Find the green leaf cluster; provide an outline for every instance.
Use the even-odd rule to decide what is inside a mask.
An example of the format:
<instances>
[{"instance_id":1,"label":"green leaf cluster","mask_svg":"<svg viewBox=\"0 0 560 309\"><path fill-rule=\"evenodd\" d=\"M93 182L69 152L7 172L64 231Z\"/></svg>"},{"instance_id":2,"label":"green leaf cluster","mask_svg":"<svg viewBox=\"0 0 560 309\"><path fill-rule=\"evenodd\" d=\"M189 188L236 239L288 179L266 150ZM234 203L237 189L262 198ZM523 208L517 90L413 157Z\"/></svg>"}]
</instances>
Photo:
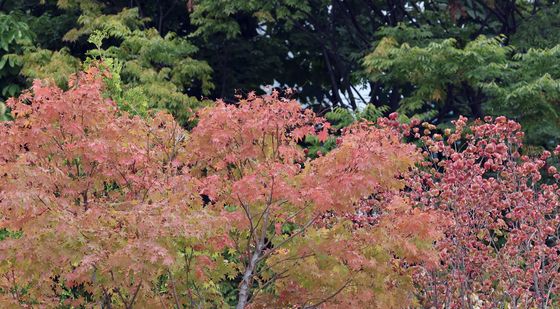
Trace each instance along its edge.
<instances>
[{"instance_id":1,"label":"green leaf cluster","mask_svg":"<svg viewBox=\"0 0 560 309\"><path fill-rule=\"evenodd\" d=\"M7 109L2 101L6 98L16 95L21 91L22 87L21 81L18 79L19 71L21 68L21 62L12 55L21 51L32 44L34 36L28 25L24 22L20 21L18 14L7 14L0 11L0 121L8 119Z\"/></svg>"},{"instance_id":2,"label":"green leaf cluster","mask_svg":"<svg viewBox=\"0 0 560 309\"><path fill-rule=\"evenodd\" d=\"M477 117L484 115L504 115L520 121L526 129L529 141L536 144L551 144L557 143L560 131L557 99L560 95L559 47L547 49L530 49L526 52L520 52L512 46L504 44L505 37L490 38L482 36L462 46L453 38L432 42L425 46L412 45L407 42L402 43L391 37L385 37L370 54L364 58L364 65L372 81L401 86L404 97L400 102L398 110L407 115L427 119L437 118L441 120L452 119L460 114Z\"/></svg>"},{"instance_id":3,"label":"green leaf cluster","mask_svg":"<svg viewBox=\"0 0 560 309\"><path fill-rule=\"evenodd\" d=\"M88 40L97 47L87 53L92 59L103 60L112 74L111 80L108 84L111 97L128 109L136 111L140 114L145 114L148 109L165 109L169 111L183 124L188 126L193 111L205 104L197 98L186 94L191 88L196 87L200 90L201 95L207 95L213 87L211 80L212 71L209 65L205 62L194 59L193 55L197 52L197 48L185 39L170 33L163 37L153 28L145 30L137 29L133 30L127 27L118 27L112 28L105 26L100 30L95 30ZM120 44L103 48L103 40L112 38L121 40Z\"/></svg>"}]
</instances>

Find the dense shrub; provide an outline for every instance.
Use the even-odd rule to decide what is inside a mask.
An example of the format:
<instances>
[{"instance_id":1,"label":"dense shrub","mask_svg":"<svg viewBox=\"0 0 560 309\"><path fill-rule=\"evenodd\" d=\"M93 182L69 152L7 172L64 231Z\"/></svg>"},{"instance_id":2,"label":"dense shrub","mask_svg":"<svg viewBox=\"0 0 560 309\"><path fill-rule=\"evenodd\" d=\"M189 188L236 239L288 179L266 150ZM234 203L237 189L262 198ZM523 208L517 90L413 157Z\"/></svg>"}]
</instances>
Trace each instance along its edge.
<instances>
[{"instance_id":1,"label":"dense shrub","mask_svg":"<svg viewBox=\"0 0 560 309\"><path fill-rule=\"evenodd\" d=\"M426 134L422 139L426 160L423 164L426 169L419 170L417 176L409 179L411 190L408 194L416 207L441 210L449 221L444 232L446 236L437 243L442 267L438 271L422 273L419 277L422 287L422 297L425 306L460 308L543 308L558 306L560 254L558 240L559 217L558 213L559 199L558 181L560 177L555 166L551 165L556 160L551 153L546 151L537 157L522 156L522 145L523 133L519 124L504 117L488 118L468 126L465 117L455 121L453 130L448 130L442 135L429 132L434 127L426 124L421 128L415 128L417 138L424 130Z\"/></svg>"}]
</instances>

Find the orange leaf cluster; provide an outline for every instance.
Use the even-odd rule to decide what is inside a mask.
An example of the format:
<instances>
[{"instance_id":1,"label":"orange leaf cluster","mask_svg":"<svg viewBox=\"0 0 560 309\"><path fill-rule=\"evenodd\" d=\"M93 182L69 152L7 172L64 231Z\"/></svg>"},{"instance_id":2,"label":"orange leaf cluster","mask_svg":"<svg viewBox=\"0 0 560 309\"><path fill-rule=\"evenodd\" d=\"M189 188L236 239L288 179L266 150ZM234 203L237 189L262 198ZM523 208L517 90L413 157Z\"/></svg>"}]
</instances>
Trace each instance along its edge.
<instances>
[{"instance_id":1,"label":"orange leaf cluster","mask_svg":"<svg viewBox=\"0 0 560 309\"><path fill-rule=\"evenodd\" d=\"M336 149L316 159L309 159L299 142L307 135L315 135L324 141L329 135L330 124L292 100L281 99L275 94L260 97L253 94L235 104L218 103L199 112L198 126L190 133L185 132L168 114L159 113L145 120L118 110L113 102L103 97L100 72L93 68L74 80L70 90L65 91L36 82L30 91L8 102L15 121L2 123L0 129L0 226L21 235L0 241L0 304L53 306L63 303L75 306L88 303L130 308L152 306L224 306L226 301L222 287L225 283L235 285L238 308L270 305L303 307L317 306L398 307L404 303L412 305L415 299L411 275L414 268L434 267L435 262L431 244L438 237L435 212L413 209L404 194L404 179L421 157L415 146L402 143L404 128L393 119L383 119L376 123L363 122L346 129ZM364 211L364 205L370 203L380 211L376 214Z\"/></svg>"}]
</instances>

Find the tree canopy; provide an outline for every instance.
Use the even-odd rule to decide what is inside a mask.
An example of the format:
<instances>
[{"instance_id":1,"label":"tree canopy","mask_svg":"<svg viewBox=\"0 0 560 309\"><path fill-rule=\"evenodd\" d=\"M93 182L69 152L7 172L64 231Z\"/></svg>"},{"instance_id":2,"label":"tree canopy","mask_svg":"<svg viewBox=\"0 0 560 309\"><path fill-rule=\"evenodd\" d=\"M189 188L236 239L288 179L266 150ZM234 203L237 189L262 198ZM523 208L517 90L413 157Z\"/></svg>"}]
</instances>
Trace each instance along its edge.
<instances>
[{"instance_id":1,"label":"tree canopy","mask_svg":"<svg viewBox=\"0 0 560 309\"><path fill-rule=\"evenodd\" d=\"M560 308L560 21L560 4L551 0L126 0L0 0L0 308L304 308Z\"/></svg>"},{"instance_id":2,"label":"tree canopy","mask_svg":"<svg viewBox=\"0 0 560 309\"><path fill-rule=\"evenodd\" d=\"M50 78L64 88L68 74L79 71L90 58L109 59L118 79L114 88L123 101L134 101L141 113L148 107L169 109L185 127L193 127L189 120L194 110L215 99L234 100L236 95L256 91L264 93L266 86L295 89L294 97L322 114L339 107L357 112L370 105L388 112L398 111L404 116L418 116L435 123L446 124L459 115L473 117L505 115L519 121L525 126L530 144L550 148L558 141L558 115L556 106L557 80L558 8L555 1L392 1L359 0L343 1L308 0L241 1L183 0L131 1L6 0L1 2L3 42L1 60L2 96L6 98L17 94L35 78Z\"/></svg>"}]
</instances>

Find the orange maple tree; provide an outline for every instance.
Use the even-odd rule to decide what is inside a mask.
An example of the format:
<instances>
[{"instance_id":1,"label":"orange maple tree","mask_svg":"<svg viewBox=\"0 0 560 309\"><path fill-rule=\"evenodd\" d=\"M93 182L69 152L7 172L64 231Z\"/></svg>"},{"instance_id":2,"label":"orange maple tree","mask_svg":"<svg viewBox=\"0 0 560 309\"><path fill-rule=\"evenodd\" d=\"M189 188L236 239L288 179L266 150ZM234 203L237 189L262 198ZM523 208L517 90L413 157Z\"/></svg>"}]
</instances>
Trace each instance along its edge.
<instances>
[{"instance_id":1,"label":"orange maple tree","mask_svg":"<svg viewBox=\"0 0 560 309\"><path fill-rule=\"evenodd\" d=\"M435 266L432 243L438 237L436 212L413 209L404 192L404 178L421 157L415 146L401 142L406 129L392 117L375 123L362 122L345 129L334 150L316 159L309 159L299 143L309 133L324 141L329 135L329 123L292 100L282 99L276 94L259 97L252 94L233 105L220 102L199 112L198 126L190 133L185 132L167 113L157 113L145 119L119 111L112 101L103 97L102 73L94 68L71 82L68 92L36 81L30 91L8 102L15 120L0 125L0 227L13 232L13 236L0 242L0 304L18 306L42 306L99 304L102 308L145 306L178 307L223 306L229 302L225 288L233 286L237 307L397 307L415 304L415 296L411 274L414 269Z\"/></svg>"},{"instance_id":2,"label":"orange maple tree","mask_svg":"<svg viewBox=\"0 0 560 309\"><path fill-rule=\"evenodd\" d=\"M32 89L18 98L8 101L15 121L2 123L0 131L0 215L1 227L21 232L21 238L10 238L0 242L1 303L52 306L60 302L60 296L67 287L79 287L83 289L82 297L66 299L76 305L83 302L84 295L108 307L114 301L125 307L137 304L150 289L152 279L167 271L178 256L165 240L170 237L192 235L198 233L189 226L195 218L188 218L190 211L200 205L195 182L179 160L185 155L184 132L168 114L160 113L147 120L121 113L111 101L103 98L100 73L93 69L87 74L80 74L80 84L72 84L67 92L36 81ZM204 219L210 223L220 217Z\"/></svg>"},{"instance_id":3,"label":"orange maple tree","mask_svg":"<svg viewBox=\"0 0 560 309\"><path fill-rule=\"evenodd\" d=\"M397 307L405 303L414 303L413 291L407 267L401 267L400 261L421 266L434 261L430 253L431 242L437 235L435 214L411 209L406 200L400 197L405 184L398 177L407 173L420 157L415 147L401 142L404 130L395 120L383 119L378 123L363 122L347 129L338 140L338 148L314 160L306 157L305 150L298 144L306 134L316 134L322 141L328 137L329 124L309 110L303 110L297 101L278 98L278 93L260 97L253 94L235 104L220 103L199 113L199 122L189 138L191 174L203 183L201 192L207 196L207 209L213 209L230 222L228 237L240 261L237 266L240 277L237 308L244 308L246 304L267 306L312 308L320 304L334 306L382 306ZM357 226L353 218L372 215L359 212L365 199L379 202L379 220L374 224Z\"/></svg>"}]
</instances>

